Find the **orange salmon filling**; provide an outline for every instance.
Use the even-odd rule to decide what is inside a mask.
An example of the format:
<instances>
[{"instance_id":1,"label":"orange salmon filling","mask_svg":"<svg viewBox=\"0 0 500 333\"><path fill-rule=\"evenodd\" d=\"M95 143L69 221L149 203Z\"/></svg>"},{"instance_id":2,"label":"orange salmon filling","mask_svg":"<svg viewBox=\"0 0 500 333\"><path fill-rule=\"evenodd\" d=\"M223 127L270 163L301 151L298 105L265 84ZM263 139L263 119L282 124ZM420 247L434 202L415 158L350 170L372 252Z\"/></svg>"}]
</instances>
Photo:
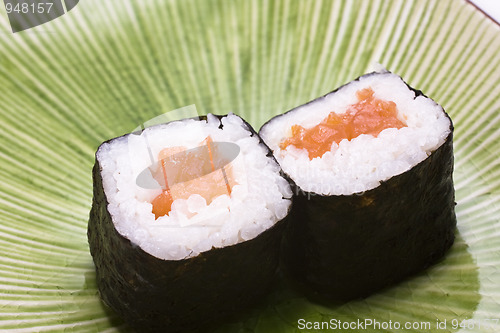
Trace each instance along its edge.
<instances>
[{"instance_id":1,"label":"orange salmon filling","mask_svg":"<svg viewBox=\"0 0 500 333\"><path fill-rule=\"evenodd\" d=\"M214 159L220 158L211 149L212 138L209 135L202 143L206 145L207 149L206 155L200 152L182 154L186 151L185 147L174 147L162 149L159 154L158 159L160 167L158 172L152 176L158 180L164 189L161 194L154 198L152 202L152 211L156 219L169 213L174 200L179 198L186 199L192 194L196 193L204 197L208 205L215 198L221 195L226 194L230 195L232 188L235 184L232 175L232 165L229 164L219 169L215 169ZM175 155L174 163L166 163L167 159Z\"/></svg>"},{"instance_id":2,"label":"orange salmon filling","mask_svg":"<svg viewBox=\"0 0 500 333\"><path fill-rule=\"evenodd\" d=\"M316 157L321 157L326 152L331 150L331 146L333 142L339 143L344 139L350 140L355 138L362 134L368 134L376 137L382 130L389 128L398 128L406 127L406 124L397 118L397 108L394 102L381 100L374 97L374 91L370 88L359 90L356 94L358 101L356 104L350 105L344 114L339 114L332 112L319 124L311 128L307 129L299 125L291 126L292 136L284 140L280 145L280 149L286 149L287 146L292 145L300 149L307 149L310 161Z\"/></svg>"}]
</instances>

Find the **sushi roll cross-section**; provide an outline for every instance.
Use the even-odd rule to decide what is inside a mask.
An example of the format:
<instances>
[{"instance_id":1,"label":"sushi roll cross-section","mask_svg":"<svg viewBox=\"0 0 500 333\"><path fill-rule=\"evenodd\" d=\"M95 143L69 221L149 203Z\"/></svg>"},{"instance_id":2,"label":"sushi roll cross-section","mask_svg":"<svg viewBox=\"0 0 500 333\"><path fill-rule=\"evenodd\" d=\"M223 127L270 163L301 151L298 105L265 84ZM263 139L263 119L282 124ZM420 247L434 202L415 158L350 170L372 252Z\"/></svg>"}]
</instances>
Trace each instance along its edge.
<instances>
[{"instance_id":1,"label":"sushi roll cross-section","mask_svg":"<svg viewBox=\"0 0 500 333\"><path fill-rule=\"evenodd\" d=\"M324 301L339 300L343 301L366 296L400 281L437 262L453 243L456 223L453 178L453 126L451 120L440 105L408 85L397 75L385 71L366 74L328 94L271 119L260 129L259 134L271 149L292 184L295 195L291 220L284 233L282 259L284 269L293 282L313 299Z\"/></svg>"},{"instance_id":2,"label":"sushi roll cross-section","mask_svg":"<svg viewBox=\"0 0 500 333\"><path fill-rule=\"evenodd\" d=\"M292 191L272 153L249 124L233 113L226 116L211 115L194 119L186 119L156 126L107 141L99 147L93 171L94 193L88 228L88 239L96 270L99 293L104 302L136 330L142 332L171 332L198 329L213 325L261 300L269 290L274 282L279 261L279 249L283 230L291 205Z\"/></svg>"}]
</instances>

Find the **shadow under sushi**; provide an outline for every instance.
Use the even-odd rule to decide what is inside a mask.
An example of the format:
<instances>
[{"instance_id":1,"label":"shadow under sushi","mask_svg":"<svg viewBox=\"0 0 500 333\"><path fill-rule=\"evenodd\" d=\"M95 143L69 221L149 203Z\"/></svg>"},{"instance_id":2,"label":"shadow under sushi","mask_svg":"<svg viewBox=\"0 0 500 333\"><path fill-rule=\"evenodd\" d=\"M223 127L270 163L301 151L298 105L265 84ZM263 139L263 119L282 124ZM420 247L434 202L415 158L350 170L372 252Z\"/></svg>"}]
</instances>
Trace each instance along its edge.
<instances>
[{"instance_id":1,"label":"shadow under sushi","mask_svg":"<svg viewBox=\"0 0 500 333\"><path fill-rule=\"evenodd\" d=\"M392 286L366 297L343 302L306 298L294 282L280 274L272 292L255 307L232 317L223 325L210 331L215 333L244 332L290 332L301 331L300 322L326 322L330 323L355 322L359 320L371 319L382 323L391 321L403 324L409 322L431 322L432 331L436 331L436 323L447 321L447 330L452 333L461 327L454 329L450 323L454 320L459 323L463 320L471 318L481 300L478 268L473 257L468 250L468 245L457 230L455 234L455 242L445 257L427 269ZM357 330L346 329L341 332L357 332Z\"/></svg>"}]
</instances>

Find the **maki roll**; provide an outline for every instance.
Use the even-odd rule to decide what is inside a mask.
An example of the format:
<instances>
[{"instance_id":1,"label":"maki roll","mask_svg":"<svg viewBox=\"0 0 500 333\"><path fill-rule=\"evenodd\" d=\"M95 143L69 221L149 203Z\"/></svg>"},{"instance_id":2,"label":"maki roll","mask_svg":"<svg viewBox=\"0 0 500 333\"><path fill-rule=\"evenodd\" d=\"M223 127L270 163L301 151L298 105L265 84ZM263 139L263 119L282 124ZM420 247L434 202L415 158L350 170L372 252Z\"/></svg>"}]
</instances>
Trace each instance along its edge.
<instances>
[{"instance_id":1,"label":"maki roll","mask_svg":"<svg viewBox=\"0 0 500 333\"><path fill-rule=\"evenodd\" d=\"M419 91L410 87L398 76L389 72L376 72L362 76L326 95L273 118L261 127L259 134L274 153L283 170L290 179L295 190L294 207L283 239L282 260L284 269L295 284L306 291L311 298L323 301L339 300L343 301L367 296L376 291L402 280L438 261L453 243L456 224L453 179L452 122L442 107Z\"/></svg>"},{"instance_id":2,"label":"maki roll","mask_svg":"<svg viewBox=\"0 0 500 333\"><path fill-rule=\"evenodd\" d=\"M96 270L98 288L103 301L133 327L142 332L181 331L214 324L228 316L255 303L264 296L273 283L279 260L279 248L285 220L291 207L292 192L288 182L280 174L280 168L269 149L249 124L233 113L226 116L209 115L203 118L189 119L158 125L105 142L98 149L93 170L94 197L88 227L88 239Z\"/></svg>"}]
</instances>

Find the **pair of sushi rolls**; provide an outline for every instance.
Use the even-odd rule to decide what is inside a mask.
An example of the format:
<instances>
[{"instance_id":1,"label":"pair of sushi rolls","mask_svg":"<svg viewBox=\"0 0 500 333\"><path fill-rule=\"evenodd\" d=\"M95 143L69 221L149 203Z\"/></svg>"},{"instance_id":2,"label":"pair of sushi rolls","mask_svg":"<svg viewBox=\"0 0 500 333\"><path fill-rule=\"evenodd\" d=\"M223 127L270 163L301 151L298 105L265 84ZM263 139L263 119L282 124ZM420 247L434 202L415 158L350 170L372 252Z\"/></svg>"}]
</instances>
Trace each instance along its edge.
<instances>
[{"instance_id":1,"label":"pair of sushi rolls","mask_svg":"<svg viewBox=\"0 0 500 333\"><path fill-rule=\"evenodd\" d=\"M404 279L438 261L453 243L456 224L453 179L452 122L441 106L408 85L397 75L385 71L366 74L328 94L273 118L261 127L259 135L271 149L286 175L292 180L295 197L291 219L284 233L282 255L283 267L294 283L307 292L310 298L322 301L344 301L365 296Z\"/></svg>"},{"instance_id":2,"label":"pair of sushi rolls","mask_svg":"<svg viewBox=\"0 0 500 333\"><path fill-rule=\"evenodd\" d=\"M171 332L194 329L215 323L259 301L272 286L279 262L279 248L286 218L291 208L292 191L287 180L280 175L280 168L269 149L260 139L251 126L235 114L181 120L156 126L107 141L99 147L93 171L94 193L88 228L89 245L96 269L98 288L103 301L133 327L142 332Z\"/></svg>"}]
</instances>

